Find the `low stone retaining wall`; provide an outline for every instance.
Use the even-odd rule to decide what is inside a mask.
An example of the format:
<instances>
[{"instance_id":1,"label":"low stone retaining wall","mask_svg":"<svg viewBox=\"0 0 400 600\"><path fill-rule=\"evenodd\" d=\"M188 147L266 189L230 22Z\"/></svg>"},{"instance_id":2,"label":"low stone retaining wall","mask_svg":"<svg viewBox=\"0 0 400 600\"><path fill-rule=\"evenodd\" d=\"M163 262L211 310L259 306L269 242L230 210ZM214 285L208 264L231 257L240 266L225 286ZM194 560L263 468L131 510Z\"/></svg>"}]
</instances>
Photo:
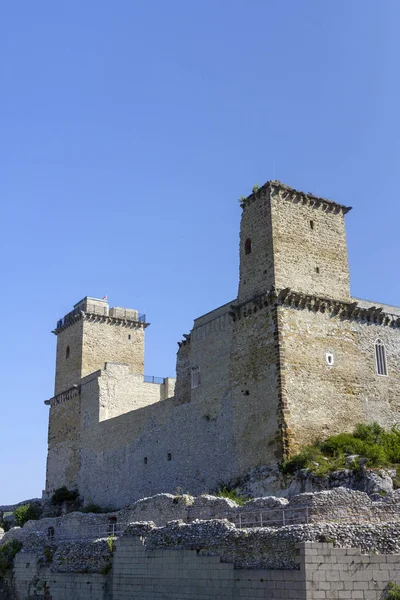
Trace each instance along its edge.
<instances>
[{"instance_id":1,"label":"low stone retaining wall","mask_svg":"<svg viewBox=\"0 0 400 600\"><path fill-rule=\"evenodd\" d=\"M0 544L9 539L17 539L23 542L32 532L54 537L54 542L66 539L93 539L115 533L119 535L129 522L152 521L158 526L162 526L171 521L180 520L187 524L196 520L228 519L240 526L282 526L291 523L301 523L346 521L383 522L390 520L400 520L400 489L383 497L378 501L372 501L367 494L345 488L337 488L327 491L301 494L293 497L290 501L276 497L267 497L251 500L240 506L228 499L205 495L196 498L186 495L174 496L170 494L161 494L141 500L117 512L105 514L89 514L74 512L61 517L43 519L26 523L22 529L14 528L5 534Z\"/></svg>"},{"instance_id":2,"label":"low stone retaining wall","mask_svg":"<svg viewBox=\"0 0 400 600\"><path fill-rule=\"evenodd\" d=\"M128 536L117 539L112 570L106 575L78 573L53 573L49 567L38 567L36 554L20 552L16 558L12 584L13 592L10 600L28 600L35 598L58 600L133 600L202 600L239 599L256 600L260 598L271 600L306 600L341 599L379 600L383 595L390 581L400 583L400 556L392 554L363 554L356 548L335 548L330 543L301 542L295 545L296 556L295 569L236 569L232 563L226 562L219 556L193 549L151 549L142 536Z\"/></svg>"}]
</instances>

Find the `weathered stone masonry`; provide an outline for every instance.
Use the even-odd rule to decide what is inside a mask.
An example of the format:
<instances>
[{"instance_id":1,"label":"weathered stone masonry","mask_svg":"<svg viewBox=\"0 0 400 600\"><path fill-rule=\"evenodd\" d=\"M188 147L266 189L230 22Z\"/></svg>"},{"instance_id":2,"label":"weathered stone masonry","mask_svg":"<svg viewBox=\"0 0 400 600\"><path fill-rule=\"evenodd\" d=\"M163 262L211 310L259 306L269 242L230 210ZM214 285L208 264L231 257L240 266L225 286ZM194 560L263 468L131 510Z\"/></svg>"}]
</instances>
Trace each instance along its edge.
<instances>
[{"instance_id":1,"label":"weathered stone masonry","mask_svg":"<svg viewBox=\"0 0 400 600\"><path fill-rule=\"evenodd\" d=\"M320 436L352 429L356 423L375 420L387 427L399 423L400 393L400 309L351 298L344 217L350 208L288 187L273 180L244 200L240 234L240 272L238 298L195 320L192 331L179 343L176 380L166 378L155 384L144 380L144 332L148 323L135 309L109 308L106 301L85 297L57 326L56 394L50 401L49 442L46 494L63 485L78 489L86 501L116 507L159 492L184 490L198 495L243 475L255 467L276 462ZM377 338L385 345L388 375L378 375L374 350Z\"/></svg>"}]
</instances>

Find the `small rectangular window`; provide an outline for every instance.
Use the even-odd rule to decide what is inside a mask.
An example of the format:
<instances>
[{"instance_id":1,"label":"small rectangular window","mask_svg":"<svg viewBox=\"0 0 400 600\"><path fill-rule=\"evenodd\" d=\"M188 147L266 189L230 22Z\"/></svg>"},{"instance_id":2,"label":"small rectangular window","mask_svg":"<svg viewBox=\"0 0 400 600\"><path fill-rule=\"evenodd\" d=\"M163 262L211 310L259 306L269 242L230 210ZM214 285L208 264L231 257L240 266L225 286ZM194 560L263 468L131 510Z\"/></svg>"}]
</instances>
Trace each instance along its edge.
<instances>
[{"instance_id":1,"label":"small rectangular window","mask_svg":"<svg viewBox=\"0 0 400 600\"><path fill-rule=\"evenodd\" d=\"M333 366L334 364L334 355L331 353L326 353L326 362L328 366Z\"/></svg>"},{"instance_id":2,"label":"small rectangular window","mask_svg":"<svg viewBox=\"0 0 400 600\"><path fill-rule=\"evenodd\" d=\"M316 266L315 271L318 275L320 273L320 269L321 268L317 267Z\"/></svg>"},{"instance_id":3,"label":"small rectangular window","mask_svg":"<svg viewBox=\"0 0 400 600\"><path fill-rule=\"evenodd\" d=\"M144 457L144 464L147 464L148 460L147 457Z\"/></svg>"},{"instance_id":4,"label":"small rectangular window","mask_svg":"<svg viewBox=\"0 0 400 600\"><path fill-rule=\"evenodd\" d=\"M169 453L167 455L167 460L170 461L172 460L172 455L173 454Z\"/></svg>"},{"instance_id":5,"label":"small rectangular window","mask_svg":"<svg viewBox=\"0 0 400 600\"><path fill-rule=\"evenodd\" d=\"M314 227L314 221L312 220L310 220L310 227L313 231Z\"/></svg>"},{"instance_id":6,"label":"small rectangular window","mask_svg":"<svg viewBox=\"0 0 400 600\"><path fill-rule=\"evenodd\" d=\"M198 367L194 367L192 368L191 377L191 387L194 388L200 385L200 368Z\"/></svg>"},{"instance_id":7,"label":"small rectangular window","mask_svg":"<svg viewBox=\"0 0 400 600\"><path fill-rule=\"evenodd\" d=\"M128 340L131 340L131 334L128 334Z\"/></svg>"}]
</instances>

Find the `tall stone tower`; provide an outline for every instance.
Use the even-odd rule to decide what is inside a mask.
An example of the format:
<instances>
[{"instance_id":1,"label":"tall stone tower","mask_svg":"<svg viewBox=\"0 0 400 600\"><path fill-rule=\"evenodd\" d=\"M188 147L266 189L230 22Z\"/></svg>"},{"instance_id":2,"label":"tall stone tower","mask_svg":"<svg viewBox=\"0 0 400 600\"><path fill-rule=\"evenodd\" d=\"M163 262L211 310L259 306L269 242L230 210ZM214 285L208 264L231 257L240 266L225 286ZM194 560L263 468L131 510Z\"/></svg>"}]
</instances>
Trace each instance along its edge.
<instances>
[{"instance_id":1,"label":"tall stone tower","mask_svg":"<svg viewBox=\"0 0 400 600\"><path fill-rule=\"evenodd\" d=\"M107 301L90 297L86 297L74 305L73 310L57 322L57 326L53 332L57 335L55 390L56 395L78 384L82 378L104 367L105 362L118 362L128 365L135 374L144 374L144 330L146 326L145 318L135 310L116 307L109 308Z\"/></svg>"},{"instance_id":2,"label":"tall stone tower","mask_svg":"<svg viewBox=\"0 0 400 600\"><path fill-rule=\"evenodd\" d=\"M243 201L240 237L240 276L237 302L232 305L234 322L231 360L232 368L231 381L239 385L232 390L233 401L237 406L244 405L240 422L246 424L253 440L257 434L258 442L252 454L259 453L258 464L266 464L274 458L280 460L301 445L312 441L330 422L331 430L336 432L345 418L351 423L360 421L360 403L356 404L353 398L340 403L340 398L346 398L346 380L338 368L331 368L345 346L349 364L355 361L356 345L353 333L334 331L332 316L340 310L348 311L351 305L348 260L344 217L350 208L308 193L300 192L277 181L270 181ZM336 399L335 407L340 406L340 418L325 416L330 409L325 403L325 393ZM320 384L317 392L317 384L321 379L330 381L325 388ZM253 458L248 456L248 463L239 469L244 473ZM244 426L238 440L243 440L246 432Z\"/></svg>"},{"instance_id":3,"label":"tall stone tower","mask_svg":"<svg viewBox=\"0 0 400 600\"><path fill-rule=\"evenodd\" d=\"M243 201L243 210L240 237L240 273L238 302L242 303L269 290L273 285L277 289L290 288L298 292L343 300L349 300L350 294L348 260L344 216L351 208L311 195L297 191L276 181L269 181L256 192Z\"/></svg>"},{"instance_id":4,"label":"tall stone tower","mask_svg":"<svg viewBox=\"0 0 400 600\"><path fill-rule=\"evenodd\" d=\"M50 494L57 488L65 485L70 489L77 488L80 469L82 448L87 434L87 425L91 415L94 422L100 418L100 411L112 410L114 414L119 414L134 406L137 399L135 394L143 384L144 364L144 331L147 326L144 315L139 315L137 310L115 307L109 308L107 301L90 297L86 297L74 305L74 309L58 321L54 333L57 337L55 390L54 397L44 402L50 406L46 479L46 493ZM124 369L125 374L129 374L139 382L128 396L121 394L111 398L108 404L100 401L100 392L99 373L104 373L105 363L118 363L114 368ZM104 384L106 388L115 386L115 378L111 374L107 380L113 382Z\"/></svg>"}]
</instances>

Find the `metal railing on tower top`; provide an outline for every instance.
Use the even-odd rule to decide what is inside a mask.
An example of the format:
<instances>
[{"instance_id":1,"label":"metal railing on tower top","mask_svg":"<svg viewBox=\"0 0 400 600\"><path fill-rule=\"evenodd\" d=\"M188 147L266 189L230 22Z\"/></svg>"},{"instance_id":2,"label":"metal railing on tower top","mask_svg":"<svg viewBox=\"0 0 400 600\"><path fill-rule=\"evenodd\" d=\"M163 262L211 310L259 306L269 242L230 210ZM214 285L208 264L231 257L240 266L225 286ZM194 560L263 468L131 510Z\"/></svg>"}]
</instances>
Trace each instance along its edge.
<instances>
[{"instance_id":1,"label":"metal railing on tower top","mask_svg":"<svg viewBox=\"0 0 400 600\"><path fill-rule=\"evenodd\" d=\"M159 377L144 375L144 382L156 384L163 384L165 383L165 379L163 377Z\"/></svg>"}]
</instances>

